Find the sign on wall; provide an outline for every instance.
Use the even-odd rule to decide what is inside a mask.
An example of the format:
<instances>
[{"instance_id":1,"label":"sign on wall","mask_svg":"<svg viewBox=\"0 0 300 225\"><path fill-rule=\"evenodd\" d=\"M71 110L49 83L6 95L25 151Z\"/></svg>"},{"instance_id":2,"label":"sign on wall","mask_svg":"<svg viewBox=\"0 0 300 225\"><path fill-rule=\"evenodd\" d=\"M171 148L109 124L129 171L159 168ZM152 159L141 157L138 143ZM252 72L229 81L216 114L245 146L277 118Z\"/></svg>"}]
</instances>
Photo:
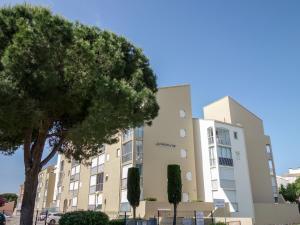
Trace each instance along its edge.
<instances>
[{"instance_id":1,"label":"sign on wall","mask_svg":"<svg viewBox=\"0 0 300 225\"><path fill-rule=\"evenodd\" d=\"M224 199L215 199L213 200L214 204L214 207L219 208L225 208L225 203Z\"/></svg>"}]
</instances>

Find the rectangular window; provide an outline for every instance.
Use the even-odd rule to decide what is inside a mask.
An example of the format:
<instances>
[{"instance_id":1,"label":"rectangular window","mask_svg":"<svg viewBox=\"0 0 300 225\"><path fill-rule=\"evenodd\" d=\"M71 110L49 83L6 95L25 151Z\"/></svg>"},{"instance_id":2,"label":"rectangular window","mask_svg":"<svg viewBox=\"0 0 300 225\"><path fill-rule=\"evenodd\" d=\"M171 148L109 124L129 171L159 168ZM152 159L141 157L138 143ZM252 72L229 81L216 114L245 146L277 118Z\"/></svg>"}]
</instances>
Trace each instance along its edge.
<instances>
[{"instance_id":1,"label":"rectangular window","mask_svg":"<svg viewBox=\"0 0 300 225\"><path fill-rule=\"evenodd\" d=\"M125 142L131 140L133 136L133 131L134 130L130 129L123 132L123 142Z\"/></svg>"},{"instance_id":2,"label":"rectangular window","mask_svg":"<svg viewBox=\"0 0 300 225\"><path fill-rule=\"evenodd\" d=\"M98 158L96 157L97 158L93 158L92 161L91 168L93 168L97 166L98 164Z\"/></svg>"},{"instance_id":3,"label":"rectangular window","mask_svg":"<svg viewBox=\"0 0 300 225\"><path fill-rule=\"evenodd\" d=\"M237 139L238 139L238 134L235 130L234 134L234 138Z\"/></svg>"},{"instance_id":4,"label":"rectangular window","mask_svg":"<svg viewBox=\"0 0 300 225\"><path fill-rule=\"evenodd\" d=\"M72 206L75 207L77 206L77 197L73 197L72 202Z\"/></svg>"},{"instance_id":5,"label":"rectangular window","mask_svg":"<svg viewBox=\"0 0 300 225\"><path fill-rule=\"evenodd\" d=\"M132 158L132 141L130 141L128 142L124 144L123 143L122 154L122 161L123 163L126 162L130 161Z\"/></svg>"},{"instance_id":6,"label":"rectangular window","mask_svg":"<svg viewBox=\"0 0 300 225\"><path fill-rule=\"evenodd\" d=\"M214 151L214 147L209 147L209 153L210 161L210 165L211 167L215 167L216 165L216 163Z\"/></svg>"},{"instance_id":7,"label":"rectangular window","mask_svg":"<svg viewBox=\"0 0 300 225\"><path fill-rule=\"evenodd\" d=\"M217 189L218 191L218 182L219 181L215 180L210 181L212 182L212 190L216 191Z\"/></svg>"},{"instance_id":8,"label":"rectangular window","mask_svg":"<svg viewBox=\"0 0 300 225\"><path fill-rule=\"evenodd\" d=\"M222 145L226 145L230 146L231 145L230 138L230 134L228 129L220 128L216 128L216 135L217 143Z\"/></svg>"},{"instance_id":9,"label":"rectangular window","mask_svg":"<svg viewBox=\"0 0 300 225\"><path fill-rule=\"evenodd\" d=\"M90 177L90 186L92 186L96 185L97 175L94 175Z\"/></svg>"},{"instance_id":10,"label":"rectangular window","mask_svg":"<svg viewBox=\"0 0 300 225\"><path fill-rule=\"evenodd\" d=\"M143 155L143 141L139 140L137 140L135 141L136 147L136 160L138 161L142 161Z\"/></svg>"},{"instance_id":11,"label":"rectangular window","mask_svg":"<svg viewBox=\"0 0 300 225\"><path fill-rule=\"evenodd\" d=\"M218 146L218 151L219 165L229 166L233 166L233 161L232 157L231 148L227 147Z\"/></svg>"},{"instance_id":12,"label":"rectangular window","mask_svg":"<svg viewBox=\"0 0 300 225\"><path fill-rule=\"evenodd\" d=\"M105 154L101 154L98 158L98 165L101 165L105 163Z\"/></svg>"},{"instance_id":13,"label":"rectangular window","mask_svg":"<svg viewBox=\"0 0 300 225\"><path fill-rule=\"evenodd\" d=\"M97 181L96 186L96 191L103 191L103 187L104 173L103 172L98 174L97 173L97 178L96 183Z\"/></svg>"},{"instance_id":14,"label":"rectangular window","mask_svg":"<svg viewBox=\"0 0 300 225\"><path fill-rule=\"evenodd\" d=\"M93 194L91 195L89 195L89 205L95 205L95 200L96 196Z\"/></svg>"},{"instance_id":15,"label":"rectangular window","mask_svg":"<svg viewBox=\"0 0 300 225\"><path fill-rule=\"evenodd\" d=\"M210 127L207 129L208 139L208 143L209 145L214 144L213 129L214 128Z\"/></svg>"},{"instance_id":16,"label":"rectangular window","mask_svg":"<svg viewBox=\"0 0 300 225\"><path fill-rule=\"evenodd\" d=\"M142 139L143 137L143 127L137 127L139 128L135 128L135 138L138 139Z\"/></svg>"}]
</instances>

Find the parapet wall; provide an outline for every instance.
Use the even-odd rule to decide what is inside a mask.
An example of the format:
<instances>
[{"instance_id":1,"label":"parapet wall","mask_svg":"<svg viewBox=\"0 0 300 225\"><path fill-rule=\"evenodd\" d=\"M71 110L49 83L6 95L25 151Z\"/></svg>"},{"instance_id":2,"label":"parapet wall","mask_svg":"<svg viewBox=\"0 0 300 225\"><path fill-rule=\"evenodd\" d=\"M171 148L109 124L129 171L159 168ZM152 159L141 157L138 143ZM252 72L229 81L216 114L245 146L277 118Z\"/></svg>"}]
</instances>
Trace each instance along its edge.
<instances>
[{"instance_id":1,"label":"parapet wall","mask_svg":"<svg viewBox=\"0 0 300 225\"><path fill-rule=\"evenodd\" d=\"M300 215L297 204L274 204L260 203L256 203L254 204L255 212L255 224L258 225L272 225L291 224L300 224Z\"/></svg>"}]
</instances>

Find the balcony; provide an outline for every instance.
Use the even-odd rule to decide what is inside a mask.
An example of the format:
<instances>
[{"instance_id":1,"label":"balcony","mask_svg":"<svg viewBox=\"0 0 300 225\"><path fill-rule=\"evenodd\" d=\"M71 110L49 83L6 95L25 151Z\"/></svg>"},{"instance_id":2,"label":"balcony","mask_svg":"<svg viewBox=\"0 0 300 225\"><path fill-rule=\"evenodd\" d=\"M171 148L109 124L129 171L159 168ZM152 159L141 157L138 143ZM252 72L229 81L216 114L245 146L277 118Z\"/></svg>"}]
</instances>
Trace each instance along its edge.
<instances>
[{"instance_id":1,"label":"balcony","mask_svg":"<svg viewBox=\"0 0 300 225\"><path fill-rule=\"evenodd\" d=\"M233 159L231 158L227 158L219 157L219 165L227 166L231 166L232 168L233 164Z\"/></svg>"}]
</instances>

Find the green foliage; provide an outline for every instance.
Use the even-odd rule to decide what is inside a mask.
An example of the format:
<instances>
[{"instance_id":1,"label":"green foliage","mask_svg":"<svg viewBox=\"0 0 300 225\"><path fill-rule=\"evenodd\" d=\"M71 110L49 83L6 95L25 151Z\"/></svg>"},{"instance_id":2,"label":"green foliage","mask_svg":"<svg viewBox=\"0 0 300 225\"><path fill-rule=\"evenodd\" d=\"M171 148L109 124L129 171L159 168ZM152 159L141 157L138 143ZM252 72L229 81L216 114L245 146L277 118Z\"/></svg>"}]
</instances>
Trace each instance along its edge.
<instances>
[{"instance_id":1,"label":"green foliage","mask_svg":"<svg viewBox=\"0 0 300 225\"><path fill-rule=\"evenodd\" d=\"M157 201L157 199L153 197L148 197L143 199L146 201Z\"/></svg>"},{"instance_id":2,"label":"green foliage","mask_svg":"<svg viewBox=\"0 0 300 225\"><path fill-rule=\"evenodd\" d=\"M145 123L150 124L152 119L157 116L158 108L155 96L157 90L156 77L150 67L149 62L140 49L135 47L124 38L98 28L68 21L60 16L54 15L46 8L32 6L25 4L11 7L0 8L0 151L6 154L12 154L20 146L28 142L35 148L43 147L46 137L49 142L50 147L56 147L68 157L72 157L78 160L83 160L97 154L102 144L115 142L117 133L122 130L143 125Z\"/></svg>"},{"instance_id":3,"label":"green foliage","mask_svg":"<svg viewBox=\"0 0 300 225\"><path fill-rule=\"evenodd\" d=\"M226 225L226 224L222 222L219 222L210 224L211 225Z\"/></svg>"},{"instance_id":4,"label":"green foliage","mask_svg":"<svg viewBox=\"0 0 300 225\"><path fill-rule=\"evenodd\" d=\"M135 209L138 205L139 207L140 199L140 192L141 194L140 185L140 178L139 169L135 167L133 167L128 169L127 184L127 198L130 204L133 208L134 214L134 219L135 217Z\"/></svg>"},{"instance_id":5,"label":"green foliage","mask_svg":"<svg viewBox=\"0 0 300 225\"><path fill-rule=\"evenodd\" d=\"M168 165L167 173L168 175L168 199L170 203L174 204L178 204L181 200L182 188L181 173L180 166L178 165Z\"/></svg>"},{"instance_id":6,"label":"green foliage","mask_svg":"<svg viewBox=\"0 0 300 225\"><path fill-rule=\"evenodd\" d=\"M10 202L14 201L14 207L15 207L17 202L18 196L14 193L3 193L5 194L1 194L0 196L4 198L6 201L6 202Z\"/></svg>"},{"instance_id":7,"label":"green foliage","mask_svg":"<svg viewBox=\"0 0 300 225\"><path fill-rule=\"evenodd\" d=\"M296 202L297 198L297 188L296 183L290 183L292 184L288 184L285 188L283 185L280 186L279 193L280 194L283 196L286 201L292 202Z\"/></svg>"},{"instance_id":8,"label":"green foliage","mask_svg":"<svg viewBox=\"0 0 300 225\"><path fill-rule=\"evenodd\" d=\"M59 225L107 225L109 221L109 219L107 215L105 213L96 211L75 211L73 212L69 212L64 214L59 221Z\"/></svg>"},{"instance_id":9,"label":"green foliage","mask_svg":"<svg viewBox=\"0 0 300 225\"><path fill-rule=\"evenodd\" d=\"M108 224L109 225L125 225L125 220L123 219L112 219L114 220L110 220Z\"/></svg>"},{"instance_id":10,"label":"green foliage","mask_svg":"<svg viewBox=\"0 0 300 225\"><path fill-rule=\"evenodd\" d=\"M1 195L0 197L0 207L4 206L5 202L6 204L6 199L4 199Z\"/></svg>"}]
</instances>

